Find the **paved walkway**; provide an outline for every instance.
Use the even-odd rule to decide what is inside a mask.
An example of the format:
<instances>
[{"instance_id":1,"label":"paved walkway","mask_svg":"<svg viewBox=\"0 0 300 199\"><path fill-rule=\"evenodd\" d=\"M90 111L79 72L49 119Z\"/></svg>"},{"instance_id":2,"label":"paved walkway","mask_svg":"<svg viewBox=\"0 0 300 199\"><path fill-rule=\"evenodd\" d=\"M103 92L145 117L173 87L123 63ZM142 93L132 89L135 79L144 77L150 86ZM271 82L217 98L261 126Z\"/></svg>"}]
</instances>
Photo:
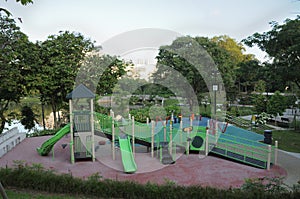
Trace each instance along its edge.
<instances>
[{"instance_id":1,"label":"paved walkway","mask_svg":"<svg viewBox=\"0 0 300 199\"><path fill-rule=\"evenodd\" d=\"M300 182L300 154L296 153L291 153L280 150L279 149L278 158L278 165L285 169L287 172L287 176L285 180L285 183L291 186L298 183L299 180Z\"/></svg>"},{"instance_id":2,"label":"paved walkway","mask_svg":"<svg viewBox=\"0 0 300 199\"><path fill-rule=\"evenodd\" d=\"M273 129L280 130L289 130L289 128L285 128L281 127L268 124L265 125ZM245 116L240 116L240 118L244 118L243 119L251 121L252 117L252 115L249 115Z\"/></svg>"}]
</instances>

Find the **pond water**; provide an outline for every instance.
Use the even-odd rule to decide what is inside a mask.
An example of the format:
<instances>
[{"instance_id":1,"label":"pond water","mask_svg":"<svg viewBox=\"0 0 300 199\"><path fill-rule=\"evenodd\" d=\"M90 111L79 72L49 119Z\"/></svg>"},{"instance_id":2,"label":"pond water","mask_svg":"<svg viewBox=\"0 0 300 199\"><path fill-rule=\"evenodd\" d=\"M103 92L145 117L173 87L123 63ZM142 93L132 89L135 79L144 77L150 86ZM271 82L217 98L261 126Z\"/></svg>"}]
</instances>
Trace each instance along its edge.
<instances>
[{"instance_id":1,"label":"pond water","mask_svg":"<svg viewBox=\"0 0 300 199\"><path fill-rule=\"evenodd\" d=\"M32 130L28 131L30 130L25 129L24 124L23 126L19 120L12 120L12 122L10 124L8 123L5 124L5 130L2 132L5 132L15 127L17 127L20 133L27 133L29 134L35 132L33 131L38 131L43 130L43 127L41 125L37 124L35 126Z\"/></svg>"}]
</instances>

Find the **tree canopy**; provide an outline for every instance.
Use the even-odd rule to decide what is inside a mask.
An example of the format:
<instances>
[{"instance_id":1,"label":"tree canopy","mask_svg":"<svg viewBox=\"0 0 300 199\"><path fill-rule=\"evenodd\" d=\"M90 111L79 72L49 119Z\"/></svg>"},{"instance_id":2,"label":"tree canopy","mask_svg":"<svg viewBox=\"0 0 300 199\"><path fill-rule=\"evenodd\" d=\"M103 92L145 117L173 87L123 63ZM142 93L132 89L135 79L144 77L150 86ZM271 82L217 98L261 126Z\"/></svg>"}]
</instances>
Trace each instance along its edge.
<instances>
[{"instance_id":1,"label":"tree canopy","mask_svg":"<svg viewBox=\"0 0 300 199\"><path fill-rule=\"evenodd\" d=\"M169 74L169 68L173 69L179 72L188 82L200 101L202 96L201 93L208 92L208 87L207 82L204 81L203 76L208 77L213 81L214 77L212 69L212 64L215 64L218 68L218 72L220 72L225 86L225 90L229 93L235 92L236 72L239 66L239 63L246 60L251 60L253 56L243 54L244 50L242 44L238 43L233 39L227 36L221 36L210 39L206 37L197 37L193 38L189 37L176 38L170 46L164 46L159 49L159 53L157 57L158 63L158 70L152 75L155 81L166 79L165 77L169 78L170 86L172 82L179 82L179 76L174 74L172 79ZM190 53L189 58L195 57L201 61L199 68L204 69L202 74L199 73L193 65L184 58L179 56L170 49L174 49L181 51L186 48L188 51L184 53ZM190 48L193 45L198 45L202 47L202 50ZM179 83L173 86L178 89L181 85ZM193 40L196 44L186 40ZM208 56L212 58L209 62ZM192 50L198 50L196 52Z\"/></svg>"},{"instance_id":2,"label":"tree canopy","mask_svg":"<svg viewBox=\"0 0 300 199\"><path fill-rule=\"evenodd\" d=\"M7 122L9 118L5 116L5 113L8 109L9 104L12 102L18 103L21 98L26 95L27 77L30 72L30 68L34 63L34 58L32 52L35 48L33 43L30 42L25 34L21 32L15 21L6 15L2 15L0 11L0 78L1 82L0 93L0 132L2 132L4 128L5 122Z\"/></svg>"},{"instance_id":3,"label":"tree canopy","mask_svg":"<svg viewBox=\"0 0 300 199\"><path fill-rule=\"evenodd\" d=\"M76 81L83 83L91 90L96 93L100 95L104 95L111 94L113 91L114 86L118 81L126 72L126 67L131 63L127 63L123 60L121 60L115 56L105 55L100 55L99 52L94 52L91 54L86 56L82 64Z\"/></svg>"},{"instance_id":4,"label":"tree canopy","mask_svg":"<svg viewBox=\"0 0 300 199\"><path fill-rule=\"evenodd\" d=\"M35 74L35 88L39 91L41 100L51 105L53 113L56 113L63 104L66 99L67 94L72 91L77 73L81 65L81 63L87 53L94 49L94 44L90 39L86 39L84 36L79 33L72 33L68 31L62 31L57 35L50 35L46 41L40 42L38 44L39 48L39 52L40 62L36 67L37 74ZM54 114L55 127L56 125L56 114Z\"/></svg>"},{"instance_id":5,"label":"tree canopy","mask_svg":"<svg viewBox=\"0 0 300 199\"><path fill-rule=\"evenodd\" d=\"M23 4L21 5L26 5L34 2L32 1L34 0L16 0L16 2ZM0 7L0 14L1 12L1 11L6 13L7 16L11 16L12 15L7 9ZM8 0L4 0L6 1Z\"/></svg>"},{"instance_id":6,"label":"tree canopy","mask_svg":"<svg viewBox=\"0 0 300 199\"><path fill-rule=\"evenodd\" d=\"M293 82L300 88L300 50L300 16L293 20L287 18L284 23L280 25L278 22L271 22L272 29L270 31L261 33L255 33L244 40L243 41L245 44L251 47L256 45L262 50L266 52L271 57L272 73L276 74L280 79L279 81L287 82L289 81Z\"/></svg>"}]
</instances>

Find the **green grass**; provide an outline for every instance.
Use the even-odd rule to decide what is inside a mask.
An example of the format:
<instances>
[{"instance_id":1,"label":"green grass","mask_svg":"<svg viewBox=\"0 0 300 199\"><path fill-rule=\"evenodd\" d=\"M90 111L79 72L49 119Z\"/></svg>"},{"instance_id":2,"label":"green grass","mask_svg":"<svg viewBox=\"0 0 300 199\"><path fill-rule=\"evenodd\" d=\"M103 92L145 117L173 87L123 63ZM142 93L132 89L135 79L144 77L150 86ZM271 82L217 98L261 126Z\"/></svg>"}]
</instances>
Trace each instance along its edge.
<instances>
[{"instance_id":1,"label":"green grass","mask_svg":"<svg viewBox=\"0 0 300 199\"><path fill-rule=\"evenodd\" d=\"M279 147L278 148L283 150L291 152L295 152L300 153L300 132L289 130L283 130L279 131L273 131L272 133L273 141L273 145L277 139Z\"/></svg>"},{"instance_id":2,"label":"green grass","mask_svg":"<svg viewBox=\"0 0 300 199\"><path fill-rule=\"evenodd\" d=\"M92 197L78 196L72 196L64 194L56 194L45 192L38 191L34 191L23 189L19 189L11 188L6 190L6 193L9 199L21 199L19 198L26 199L88 199Z\"/></svg>"},{"instance_id":3,"label":"green grass","mask_svg":"<svg viewBox=\"0 0 300 199\"><path fill-rule=\"evenodd\" d=\"M240 127L260 134L264 134L264 130L269 129L273 130L272 131L272 135L273 141L272 145L274 145L276 140L278 141L278 148L285 151L292 152L300 153L300 133L299 131L291 130L275 130L266 125L259 125L261 126L255 128L249 129L249 127L241 126ZM249 121L241 118L235 118L235 120L238 120L238 123L245 124L249 123Z\"/></svg>"}]
</instances>

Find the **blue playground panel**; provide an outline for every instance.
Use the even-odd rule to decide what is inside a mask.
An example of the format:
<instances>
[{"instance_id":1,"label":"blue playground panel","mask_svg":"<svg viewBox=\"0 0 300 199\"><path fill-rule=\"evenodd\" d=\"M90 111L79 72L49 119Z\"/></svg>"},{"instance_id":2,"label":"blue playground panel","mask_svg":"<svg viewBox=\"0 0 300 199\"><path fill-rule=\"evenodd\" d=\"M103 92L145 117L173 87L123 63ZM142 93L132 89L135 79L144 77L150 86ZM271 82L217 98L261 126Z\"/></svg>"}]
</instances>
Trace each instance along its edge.
<instances>
[{"instance_id":1,"label":"blue playground panel","mask_svg":"<svg viewBox=\"0 0 300 199\"><path fill-rule=\"evenodd\" d=\"M192 126L207 126L207 122L209 119L210 118L202 117L201 120L197 119L199 120L195 119L193 121ZM190 119L188 117L184 117L183 119L182 117L183 124L183 128L190 126ZM173 123L173 128L179 128L180 126L180 124L178 120L177 119L177 123ZM170 121L169 120L167 126L170 125Z\"/></svg>"},{"instance_id":2,"label":"blue playground panel","mask_svg":"<svg viewBox=\"0 0 300 199\"><path fill-rule=\"evenodd\" d=\"M264 140L264 136L260 134L258 134L254 132L250 131L234 126L230 125L231 126L228 126L224 134L226 134L237 137L253 141L260 141ZM221 135L222 137L222 134Z\"/></svg>"},{"instance_id":3,"label":"blue playground panel","mask_svg":"<svg viewBox=\"0 0 300 199\"><path fill-rule=\"evenodd\" d=\"M265 144L258 142L264 140L264 136L260 134L250 131L231 125L229 125L226 130L225 133L221 133L220 138L226 139L239 142L244 144L251 145L260 146ZM159 121L156 126L156 138L158 136L161 141L163 138L164 132L163 134L164 129L162 123ZM193 126L207 126L207 123L210 118L202 117L201 120L196 120L196 118L193 122ZM186 117L182 118L183 124L183 128L190 126L190 119ZM173 123L173 132L176 133L180 126L180 124L177 120L177 123ZM170 121L168 121L167 128L167 133L169 130ZM224 128L224 126L220 126L220 128Z\"/></svg>"}]
</instances>

